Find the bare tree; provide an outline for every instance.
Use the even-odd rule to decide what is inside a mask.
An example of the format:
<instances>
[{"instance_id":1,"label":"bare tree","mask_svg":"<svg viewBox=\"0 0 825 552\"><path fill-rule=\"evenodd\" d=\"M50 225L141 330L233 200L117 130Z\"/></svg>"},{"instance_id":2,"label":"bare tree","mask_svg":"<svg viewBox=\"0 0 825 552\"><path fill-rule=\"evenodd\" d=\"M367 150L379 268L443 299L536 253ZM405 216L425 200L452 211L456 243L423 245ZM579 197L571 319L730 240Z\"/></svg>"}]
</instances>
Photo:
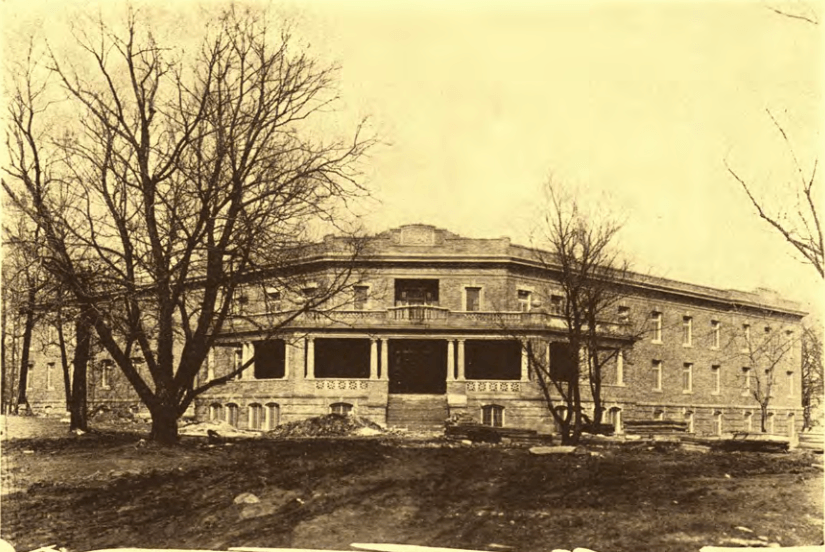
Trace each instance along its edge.
<instances>
[{"instance_id":1,"label":"bare tree","mask_svg":"<svg viewBox=\"0 0 825 552\"><path fill-rule=\"evenodd\" d=\"M551 345L550 355L541 354L541 347L529 346L530 362L551 414L560 429L563 443L578 443L586 419L582 409L582 385L586 385L594 406L594 424L601 423L603 396L603 376L605 368L631 347L634 341L629 312L619 310L630 275L628 264L620 258L616 243L621 224L609 216L587 216L578 199L561 186L551 181L547 184L548 206L541 227L538 240L534 240L535 253L546 272L557 275L557 285L546 289L543 303L564 319L566 343Z\"/></svg>"},{"instance_id":2,"label":"bare tree","mask_svg":"<svg viewBox=\"0 0 825 552\"><path fill-rule=\"evenodd\" d=\"M742 355L747 366L743 368L743 392L754 399L760 407L761 419L761 432L767 432L767 423L770 405L775 393L775 388L778 383L783 366L789 369L794 347L799 344L800 336L795 335L791 332L784 332L777 328L765 327L763 332L752 331L749 326L738 337L737 341L742 344Z\"/></svg>"},{"instance_id":3,"label":"bare tree","mask_svg":"<svg viewBox=\"0 0 825 552\"><path fill-rule=\"evenodd\" d=\"M795 150L785 129L778 121L770 109L765 109L770 121L781 136L793 163L794 174L789 175L787 184L789 192L782 197L757 194L754 186L726 163L727 170L740 185L759 215L764 220L786 240L801 256L804 262L812 265L823 279L825 276L822 223L818 211L821 207L823 198L817 182L818 178L817 171L818 160L815 160L809 170L805 170L797 157ZM819 20L815 9L807 5L792 7L787 2L778 7L767 5L766 8L779 15L808 24L818 26ZM782 188L774 183L771 187L775 189ZM792 205L785 202L792 201Z\"/></svg>"},{"instance_id":4,"label":"bare tree","mask_svg":"<svg viewBox=\"0 0 825 552\"><path fill-rule=\"evenodd\" d=\"M801 366L802 372L802 401L804 420L803 429L810 429L822 421L814 418L814 413L822 404L823 393L825 389L823 385L822 340L821 328L808 325L803 329Z\"/></svg>"},{"instance_id":5,"label":"bare tree","mask_svg":"<svg viewBox=\"0 0 825 552\"><path fill-rule=\"evenodd\" d=\"M229 379L224 377L195 388L194 380L229 315L238 287L256 279L273 278L287 286L297 277L302 260L323 251L308 244L320 223L345 231L340 219L348 201L365 193L359 182L358 162L372 142L357 131L347 139L328 138L321 123L337 97L333 86L336 69L314 61L286 30L274 33L264 12L241 11L232 6L210 21L199 49L183 51L159 45L151 28L131 11L122 31L100 23L95 33L77 33L77 43L91 65L51 52L48 58L50 80L37 79L36 67L30 67L11 96L9 140L11 162L2 185L11 201L41 228L48 244L43 264L67 289L108 355L119 367L152 416L152 438L165 444L177 441L177 421L198 394ZM350 285L351 260L360 242L355 239L337 269L332 267L315 294L269 331L273 332L302 312L318 309ZM48 124L50 86L58 83L73 116L63 125Z\"/></svg>"}]
</instances>

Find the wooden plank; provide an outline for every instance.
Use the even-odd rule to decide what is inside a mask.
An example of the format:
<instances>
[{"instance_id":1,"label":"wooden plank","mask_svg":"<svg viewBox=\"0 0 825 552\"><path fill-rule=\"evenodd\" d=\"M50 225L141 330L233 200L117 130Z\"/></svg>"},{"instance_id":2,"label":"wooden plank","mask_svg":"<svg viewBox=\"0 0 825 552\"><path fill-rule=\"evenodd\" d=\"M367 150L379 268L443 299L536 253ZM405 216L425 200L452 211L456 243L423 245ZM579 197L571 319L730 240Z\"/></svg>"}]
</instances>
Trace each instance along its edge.
<instances>
[{"instance_id":1,"label":"wooden plank","mask_svg":"<svg viewBox=\"0 0 825 552\"><path fill-rule=\"evenodd\" d=\"M372 552L487 552L478 550L448 548L398 544L380 543L352 543L350 546L359 550L364 550Z\"/></svg>"}]
</instances>

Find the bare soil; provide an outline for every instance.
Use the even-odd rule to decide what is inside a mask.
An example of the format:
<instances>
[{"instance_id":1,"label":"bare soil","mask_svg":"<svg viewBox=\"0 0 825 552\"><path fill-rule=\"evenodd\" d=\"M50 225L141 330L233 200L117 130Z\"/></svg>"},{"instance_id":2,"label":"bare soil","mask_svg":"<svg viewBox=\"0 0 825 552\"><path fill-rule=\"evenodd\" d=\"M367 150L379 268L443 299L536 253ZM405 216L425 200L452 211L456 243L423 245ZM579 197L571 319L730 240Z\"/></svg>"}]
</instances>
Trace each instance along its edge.
<instances>
[{"instance_id":1,"label":"bare soil","mask_svg":"<svg viewBox=\"0 0 825 552\"><path fill-rule=\"evenodd\" d=\"M136 434L116 433L56 439L35 438L3 442L1 533L19 552L53 544L77 551L117 547L225 549L232 546L346 548L353 542L388 542L475 549L538 551L580 546L603 552L650 550L695 552L704 545L754 541L785 546L823 544L823 499L822 456L804 452L782 454L679 451L670 445L645 443L619 446L589 445L581 454L536 456L526 449L494 445L462 445L438 439L414 440L395 437L242 440L210 445L205 438L185 438L179 447L163 448L141 441ZM245 492L256 496L245 503L234 503Z\"/></svg>"}]
</instances>

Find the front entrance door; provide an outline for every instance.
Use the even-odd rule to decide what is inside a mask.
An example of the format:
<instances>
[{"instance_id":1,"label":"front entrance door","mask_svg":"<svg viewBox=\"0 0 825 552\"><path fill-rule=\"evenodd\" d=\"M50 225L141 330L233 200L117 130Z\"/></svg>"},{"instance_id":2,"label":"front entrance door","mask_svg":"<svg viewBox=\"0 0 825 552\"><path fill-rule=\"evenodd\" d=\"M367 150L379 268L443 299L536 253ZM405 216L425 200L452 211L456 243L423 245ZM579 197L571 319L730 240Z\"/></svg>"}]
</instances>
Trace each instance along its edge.
<instances>
[{"instance_id":1,"label":"front entrance door","mask_svg":"<svg viewBox=\"0 0 825 552\"><path fill-rule=\"evenodd\" d=\"M402 339L398 340L389 340L389 392L399 394L446 394L447 354L447 342L443 340L415 340Z\"/></svg>"}]
</instances>

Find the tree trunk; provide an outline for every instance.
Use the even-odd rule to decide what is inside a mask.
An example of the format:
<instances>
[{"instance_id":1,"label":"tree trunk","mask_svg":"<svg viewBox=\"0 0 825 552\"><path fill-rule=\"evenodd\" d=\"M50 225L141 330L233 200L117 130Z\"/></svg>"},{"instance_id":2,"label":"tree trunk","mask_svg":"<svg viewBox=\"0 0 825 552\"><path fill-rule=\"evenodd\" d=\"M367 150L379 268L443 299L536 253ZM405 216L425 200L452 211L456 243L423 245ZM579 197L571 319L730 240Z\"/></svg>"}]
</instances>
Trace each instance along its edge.
<instances>
[{"instance_id":1,"label":"tree trunk","mask_svg":"<svg viewBox=\"0 0 825 552\"><path fill-rule=\"evenodd\" d=\"M71 411L72 398L72 394L69 362L66 347L65 335L63 331L63 321L59 310L58 313L57 328L62 370L63 374L65 397L66 411Z\"/></svg>"},{"instance_id":2,"label":"tree trunk","mask_svg":"<svg viewBox=\"0 0 825 552\"><path fill-rule=\"evenodd\" d=\"M19 409L20 405L26 405L27 411L30 411L27 395L27 391L29 372L29 364L31 340L34 326L34 310L35 292L33 286L28 292L21 355L20 374L17 403L15 409L15 413L19 413Z\"/></svg>"},{"instance_id":3,"label":"tree trunk","mask_svg":"<svg viewBox=\"0 0 825 552\"><path fill-rule=\"evenodd\" d=\"M767 406L765 405L761 405L761 432L763 433L767 433L766 423L768 414Z\"/></svg>"},{"instance_id":4,"label":"tree trunk","mask_svg":"<svg viewBox=\"0 0 825 552\"><path fill-rule=\"evenodd\" d=\"M79 314L75 324L76 342L73 366L72 391L70 405L70 431L79 430L88 432L87 407L87 370L91 347L91 320L89 314L84 311Z\"/></svg>"},{"instance_id":5,"label":"tree trunk","mask_svg":"<svg viewBox=\"0 0 825 552\"><path fill-rule=\"evenodd\" d=\"M178 444L178 421L177 410L174 406L166 404L160 404L150 408L152 423L150 438L154 441L160 444L169 446Z\"/></svg>"}]
</instances>

